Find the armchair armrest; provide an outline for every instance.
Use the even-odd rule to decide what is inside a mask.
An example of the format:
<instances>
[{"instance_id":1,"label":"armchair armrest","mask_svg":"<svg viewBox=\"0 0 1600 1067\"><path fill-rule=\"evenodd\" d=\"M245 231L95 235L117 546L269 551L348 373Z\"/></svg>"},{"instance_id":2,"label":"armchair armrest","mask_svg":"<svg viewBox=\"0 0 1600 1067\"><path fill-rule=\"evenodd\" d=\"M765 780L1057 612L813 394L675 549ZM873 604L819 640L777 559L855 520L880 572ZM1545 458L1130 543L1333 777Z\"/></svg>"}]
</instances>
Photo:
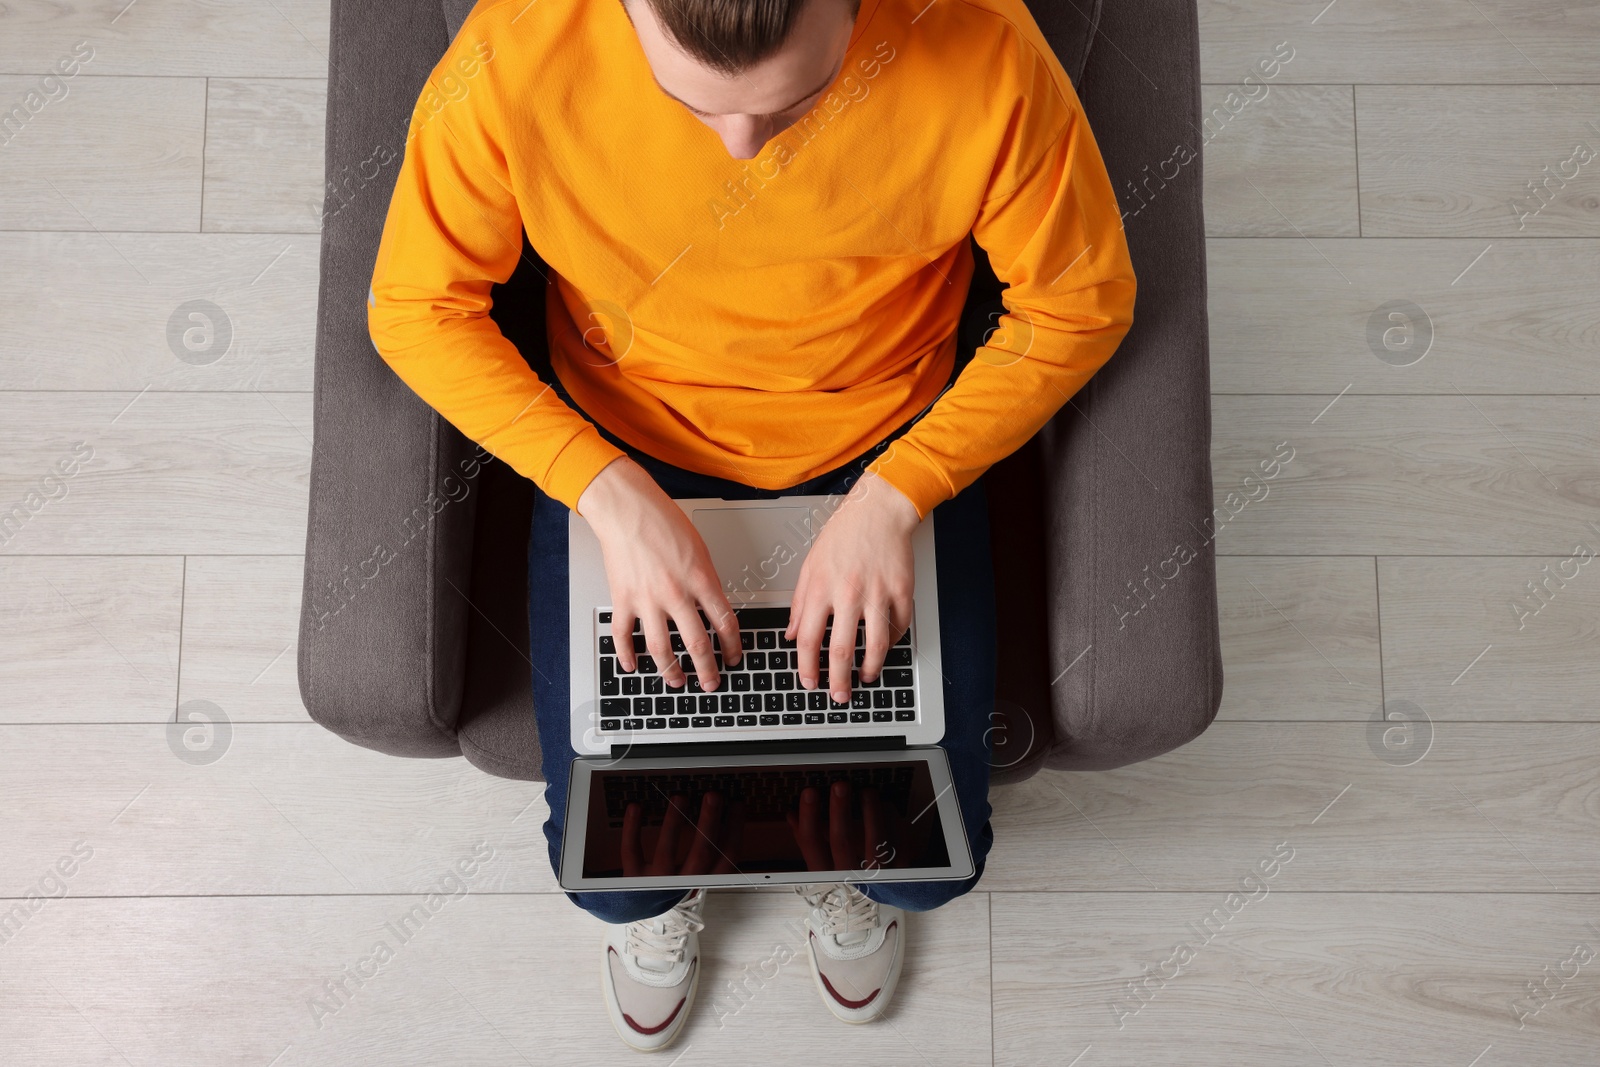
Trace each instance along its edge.
<instances>
[{"instance_id":1,"label":"armchair armrest","mask_svg":"<svg viewBox=\"0 0 1600 1067\"><path fill-rule=\"evenodd\" d=\"M479 451L411 392L382 360L370 340L366 321L368 286L389 200L403 155L411 110L449 38L439 0L333 0L326 147L327 190L322 228L311 485L298 666L302 699L313 718L350 741L394 755L443 757L460 754L455 732L463 686L467 604L451 587L468 589Z\"/></svg>"},{"instance_id":2,"label":"armchair armrest","mask_svg":"<svg viewBox=\"0 0 1600 1067\"><path fill-rule=\"evenodd\" d=\"M1121 202L1139 292L1132 327L1116 354L1040 434L1043 447L1050 679L1057 740L1044 765L1053 769L1101 769L1149 758L1185 743L1209 726L1221 701L1222 677L1213 545L1206 265L1202 195L1197 12L1193 3L1142 3L1104 5L1098 35L1118 47L1095 47L1085 69L1079 92Z\"/></svg>"}]
</instances>

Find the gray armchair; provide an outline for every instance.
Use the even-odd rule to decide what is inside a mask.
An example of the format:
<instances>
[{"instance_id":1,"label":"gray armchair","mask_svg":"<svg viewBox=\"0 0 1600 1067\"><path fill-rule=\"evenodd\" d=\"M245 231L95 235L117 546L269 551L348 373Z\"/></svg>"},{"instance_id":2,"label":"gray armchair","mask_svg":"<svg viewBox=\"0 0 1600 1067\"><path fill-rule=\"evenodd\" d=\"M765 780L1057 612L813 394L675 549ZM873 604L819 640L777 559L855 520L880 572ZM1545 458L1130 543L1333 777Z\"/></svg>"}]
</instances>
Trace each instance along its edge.
<instances>
[{"instance_id":1,"label":"gray armchair","mask_svg":"<svg viewBox=\"0 0 1600 1067\"><path fill-rule=\"evenodd\" d=\"M1000 628L994 782L1018 781L1040 769L1104 769L1146 759L1186 743L1207 727L1221 702L1222 674L1211 544L1210 410L1201 160L1150 185L1156 167L1183 144L1199 155L1198 23L1193 0L1032 0L1030 8L1076 86L1120 198L1139 289L1133 326L1111 361L1028 445L987 473ZM428 74L474 5L462 0L333 0L315 389L315 431L299 657L300 692L311 717L351 742L400 757L464 757L493 775L532 781L541 778L527 655L527 548L530 483L482 452L414 395L378 356L367 334L367 288L412 109ZM525 262L495 294L494 319L536 369L548 374L537 246L524 235ZM980 250L962 328L962 350L971 353L1000 309L1000 285Z\"/></svg>"}]
</instances>

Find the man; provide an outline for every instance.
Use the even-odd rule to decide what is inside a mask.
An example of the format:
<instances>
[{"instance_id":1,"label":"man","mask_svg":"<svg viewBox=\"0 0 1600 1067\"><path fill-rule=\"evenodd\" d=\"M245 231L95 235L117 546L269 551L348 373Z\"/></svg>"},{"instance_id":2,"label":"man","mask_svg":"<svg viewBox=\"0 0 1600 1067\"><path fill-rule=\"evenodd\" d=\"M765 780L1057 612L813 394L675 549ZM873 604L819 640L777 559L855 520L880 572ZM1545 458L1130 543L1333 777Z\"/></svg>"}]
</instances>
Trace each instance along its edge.
<instances>
[{"instance_id":1,"label":"man","mask_svg":"<svg viewBox=\"0 0 1600 1067\"><path fill-rule=\"evenodd\" d=\"M905 954L906 912L934 908L975 885L990 845L987 722L994 694L994 607L981 474L1023 444L1109 359L1130 326L1136 286L1111 185L1073 87L1021 0L481 0L440 62L416 111L373 274L369 318L374 345L405 382L455 426L536 484L530 552L530 627L536 713L545 759L552 864L558 856L569 759L565 540L568 508L589 521L603 548L619 654L631 672L635 620L672 690L714 692L741 661L739 629L704 546L674 497L845 494L806 555L785 636L800 688L848 701L853 684L872 684L910 615L913 529L934 517L949 729L943 741L978 871L967 882L805 885L808 960L825 1005L846 1022L874 1019L889 1005ZM608 924L601 964L608 1014L623 1040L639 1050L665 1047L682 1031L697 989L704 891L568 894ZM524 234L551 269L546 295L551 372L542 378L489 319L491 286L511 277ZM971 238L989 254L1009 311L975 351L958 352L956 333L974 266ZM708 806L680 817L701 848L636 861L698 872L737 838L735 814ZM815 848L850 798L809 793L791 825ZM871 856L828 857L825 848L813 868L873 867Z\"/></svg>"}]
</instances>

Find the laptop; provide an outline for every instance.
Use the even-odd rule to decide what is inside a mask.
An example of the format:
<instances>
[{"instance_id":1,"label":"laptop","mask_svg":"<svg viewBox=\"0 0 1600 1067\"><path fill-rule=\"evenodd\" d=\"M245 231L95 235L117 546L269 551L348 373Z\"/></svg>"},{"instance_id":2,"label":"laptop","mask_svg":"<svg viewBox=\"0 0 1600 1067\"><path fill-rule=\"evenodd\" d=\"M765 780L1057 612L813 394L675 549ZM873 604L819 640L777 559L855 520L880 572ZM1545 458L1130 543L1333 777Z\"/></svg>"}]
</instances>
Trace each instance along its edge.
<instances>
[{"instance_id":1,"label":"laptop","mask_svg":"<svg viewBox=\"0 0 1600 1067\"><path fill-rule=\"evenodd\" d=\"M938 746L945 729L933 518L930 513L912 534L915 581L910 629L891 647L879 678L866 685L853 670L851 700L836 704L824 684L805 691L798 682L796 643L783 637L791 597L809 548L844 494L756 500L675 499L703 538L739 625L743 659L730 668L717 648L718 688L704 691L674 623L671 635L687 684L668 689L636 623L632 639L639 660L631 673L617 659L602 550L590 526L574 512L569 516L570 665L572 762L559 884L568 890L685 888L834 882L962 880L975 871L944 749ZM861 666L863 627L858 623L855 667ZM818 662L826 679L827 641Z\"/></svg>"}]
</instances>

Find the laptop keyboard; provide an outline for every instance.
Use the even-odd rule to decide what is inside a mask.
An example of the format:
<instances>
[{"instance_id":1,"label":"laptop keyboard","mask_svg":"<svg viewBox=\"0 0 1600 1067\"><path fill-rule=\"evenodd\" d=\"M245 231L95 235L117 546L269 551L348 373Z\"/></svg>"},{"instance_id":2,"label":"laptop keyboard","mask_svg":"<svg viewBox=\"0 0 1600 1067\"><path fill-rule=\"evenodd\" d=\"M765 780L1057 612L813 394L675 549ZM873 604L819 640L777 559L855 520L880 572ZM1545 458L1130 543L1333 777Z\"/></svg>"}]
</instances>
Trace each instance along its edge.
<instances>
[{"instance_id":1,"label":"laptop keyboard","mask_svg":"<svg viewBox=\"0 0 1600 1067\"><path fill-rule=\"evenodd\" d=\"M818 689L802 690L797 669L797 642L782 635L789 619L789 607L750 607L737 610L743 657L735 667L724 663L718 635L711 633L720 680L717 692L707 693L700 685L676 624L669 620L670 640L687 680L686 686L666 687L658 665L647 651L641 625L636 621L632 638L638 670L626 673L618 662L610 629L611 611L597 612L600 695L599 734L688 734L705 729L762 731L774 727L827 726L916 722L916 671L909 630L888 651L879 678L863 683L858 673L864 657L864 626L858 619L850 701L835 702L828 691L827 648L831 635L830 622L820 653Z\"/></svg>"}]
</instances>

